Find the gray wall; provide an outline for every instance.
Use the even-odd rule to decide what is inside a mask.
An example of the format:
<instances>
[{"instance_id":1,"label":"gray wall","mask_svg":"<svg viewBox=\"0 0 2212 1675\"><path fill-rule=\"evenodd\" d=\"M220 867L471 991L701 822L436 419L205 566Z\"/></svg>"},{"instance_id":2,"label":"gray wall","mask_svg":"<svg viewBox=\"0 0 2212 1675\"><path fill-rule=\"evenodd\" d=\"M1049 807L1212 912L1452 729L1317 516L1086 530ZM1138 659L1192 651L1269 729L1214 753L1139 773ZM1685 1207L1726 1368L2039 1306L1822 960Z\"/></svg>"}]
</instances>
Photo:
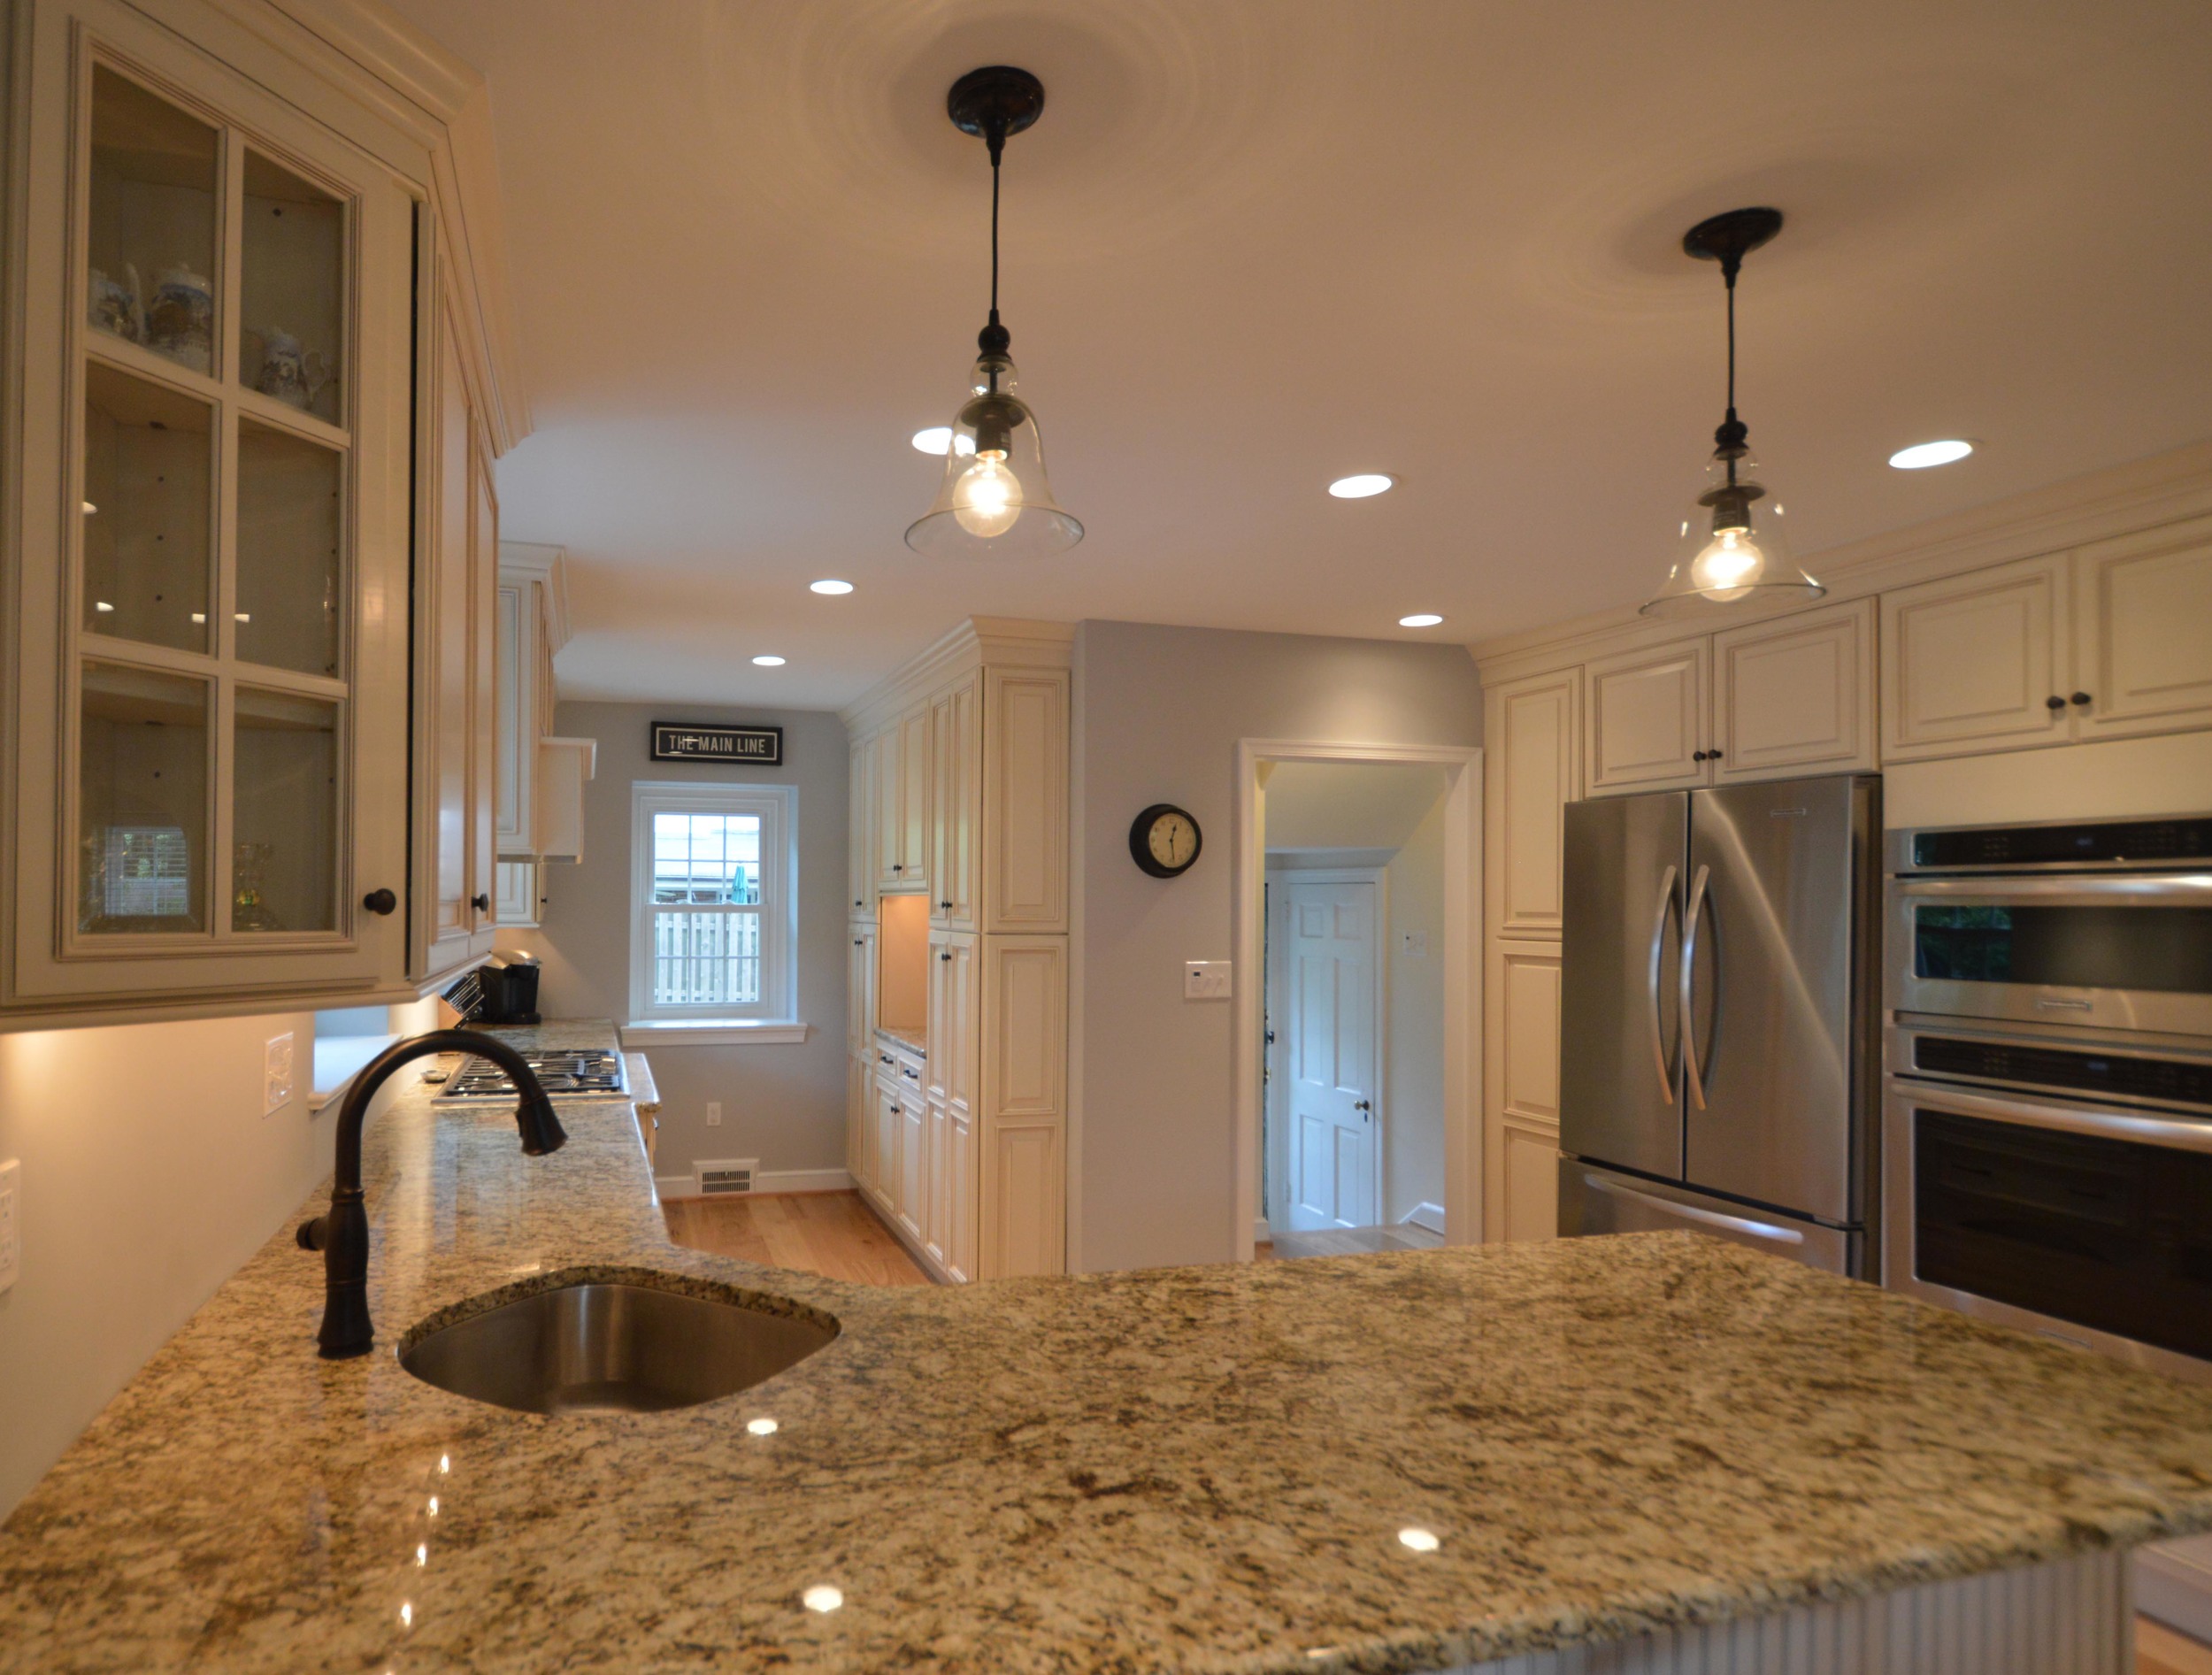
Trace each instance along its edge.
<instances>
[{"instance_id":1,"label":"gray wall","mask_svg":"<svg viewBox=\"0 0 2212 1675\"><path fill-rule=\"evenodd\" d=\"M1235 747L1245 737L1476 747L1481 741L1480 692L1475 667L1465 648L1087 621L1077 631L1075 688L1076 1044L1071 1072L1078 1095L1069 1226L1072 1259L1083 1270L1231 1260L1237 1215L1230 1006L1181 999L1183 961L1232 958L1230 880ZM1141 808L1163 800L1187 808L1201 824L1205 843L1199 862L1178 880L1155 880L1130 861L1127 826Z\"/></svg>"},{"instance_id":2,"label":"gray wall","mask_svg":"<svg viewBox=\"0 0 2212 1675\"><path fill-rule=\"evenodd\" d=\"M686 1174L697 1158L757 1158L763 1172L841 1169L845 1153L848 744L843 723L830 712L722 709L714 706L563 702L557 711L557 732L598 741L595 777L587 787L584 860L541 869L541 928L502 933L499 946L526 948L543 959L540 1005L542 1015L627 1019L630 996L632 787L637 780L795 785L799 852L796 1011L813 1028L803 1044L733 1047L654 1044L645 1048L663 1101L657 1174L664 1179ZM649 727L654 719L782 726L786 764L778 768L652 762ZM721 1126L704 1126L708 1101L723 1104Z\"/></svg>"}]
</instances>

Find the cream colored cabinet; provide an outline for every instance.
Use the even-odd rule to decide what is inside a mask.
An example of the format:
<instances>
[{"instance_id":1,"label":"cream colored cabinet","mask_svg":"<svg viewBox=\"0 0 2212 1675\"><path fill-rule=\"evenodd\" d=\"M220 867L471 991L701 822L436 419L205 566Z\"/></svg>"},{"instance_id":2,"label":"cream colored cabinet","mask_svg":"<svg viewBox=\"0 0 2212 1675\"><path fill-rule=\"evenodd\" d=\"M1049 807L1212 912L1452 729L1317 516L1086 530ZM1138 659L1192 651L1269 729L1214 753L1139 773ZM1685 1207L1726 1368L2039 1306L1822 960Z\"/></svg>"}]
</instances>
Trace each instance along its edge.
<instances>
[{"instance_id":1,"label":"cream colored cabinet","mask_svg":"<svg viewBox=\"0 0 2212 1675\"><path fill-rule=\"evenodd\" d=\"M1886 592L1881 598L1883 653L1882 748L1886 761L2004 750L2065 742L2070 736L2070 605L2068 557L2058 553Z\"/></svg>"},{"instance_id":2,"label":"cream colored cabinet","mask_svg":"<svg viewBox=\"0 0 2212 1675\"><path fill-rule=\"evenodd\" d=\"M856 940L880 910L874 892L929 890L924 1085L895 1085L902 1121L887 1125L878 1094L856 1089L849 1101L849 1125L877 1134L873 1165L887 1220L926 1270L949 1281L1063 1271L1064 1261L1070 630L1061 626L992 620L966 622L844 713L853 746L849 842L864 861L854 876ZM849 976L849 1017L867 1018L880 977L870 964L857 961Z\"/></svg>"},{"instance_id":3,"label":"cream colored cabinet","mask_svg":"<svg viewBox=\"0 0 2212 1675\"><path fill-rule=\"evenodd\" d=\"M534 837L541 857L545 861L580 862L584 855L586 787L595 775L595 739L548 736L537 740L535 751Z\"/></svg>"},{"instance_id":4,"label":"cream colored cabinet","mask_svg":"<svg viewBox=\"0 0 2212 1675\"><path fill-rule=\"evenodd\" d=\"M871 1192L875 1202L892 1221L897 1222L902 1177L901 1133L902 1122L902 1095L895 1079L887 1079L879 1072L870 1079L870 1100L872 1126L875 1133L874 1156L875 1177Z\"/></svg>"},{"instance_id":5,"label":"cream colored cabinet","mask_svg":"<svg viewBox=\"0 0 2212 1675\"><path fill-rule=\"evenodd\" d=\"M6 163L12 206L7 457L0 470L8 539L0 566L5 822L0 822L0 1019L9 1026L408 993L408 918L409 877L408 598L415 209L410 182L427 178L427 155L395 134L323 119L131 7L94 0L19 0L12 11L15 104Z\"/></svg>"},{"instance_id":6,"label":"cream colored cabinet","mask_svg":"<svg viewBox=\"0 0 2212 1675\"><path fill-rule=\"evenodd\" d=\"M856 1187L864 1194L872 1193L875 1186L874 1147L875 1138L873 1125L864 1120L848 1123L847 1147L847 1167ZM872 1076L870 1059L864 1055L848 1053L848 1110L865 1111Z\"/></svg>"},{"instance_id":7,"label":"cream colored cabinet","mask_svg":"<svg viewBox=\"0 0 2212 1675\"><path fill-rule=\"evenodd\" d=\"M1715 784L1793 775L1871 770L1877 764L1876 604L1872 599L1861 599L1717 634L1712 639L1712 723L1708 760Z\"/></svg>"},{"instance_id":8,"label":"cream colored cabinet","mask_svg":"<svg viewBox=\"0 0 2212 1675\"><path fill-rule=\"evenodd\" d=\"M981 814L981 739L979 680L972 676L938 695L931 703L929 745L929 848L926 869L930 884L932 924L968 930L975 927L976 865Z\"/></svg>"},{"instance_id":9,"label":"cream colored cabinet","mask_svg":"<svg viewBox=\"0 0 2212 1675\"><path fill-rule=\"evenodd\" d=\"M1486 1227L1491 1239L1515 1241L1552 1237L1555 1230L1561 1037L1561 961L1559 945L1497 941L1491 944L1485 997Z\"/></svg>"},{"instance_id":10,"label":"cream colored cabinet","mask_svg":"<svg viewBox=\"0 0 2212 1675\"><path fill-rule=\"evenodd\" d=\"M876 835L873 817L876 803L877 740L872 736L854 739L849 748L849 891L853 916L872 919L877 910Z\"/></svg>"},{"instance_id":11,"label":"cream colored cabinet","mask_svg":"<svg viewBox=\"0 0 2212 1675\"><path fill-rule=\"evenodd\" d=\"M2067 694L2080 737L2093 739L2212 726L2212 518L2200 518L2084 547L2073 555L2074 680Z\"/></svg>"},{"instance_id":12,"label":"cream colored cabinet","mask_svg":"<svg viewBox=\"0 0 2212 1675\"><path fill-rule=\"evenodd\" d=\"M503 863L575 858L581 826L580 785L565 764L555 765L555 783L541 782L541 765L552 735L557 694L552 659L567 638L565 557L561 548L507 542L500 545L496 606L496 657L497 710L495 835L498 857Z\"/></svg>"},{"instance_id":13,"label":"cream colored cabinet","mask_svg":"<svg viewBox=\"0 0 2212 1675\"><path fill-rule=\"evenodd\" d=\"M849 1052L862 1058L872 1058L875 1052L876 1010L876 969L877 926L865 922L855 922L849 928L848 1004Z\"/></svg>"},{"instance_id":14,"label":"cream colored cabinet","mask_svg":"<svg viewBox=\"0 0 2212 1675\"><path fill-rule=\"evenodd\" d=\"M540 924L541 906L539 890L541 873L535 862L499 862L495 868L494 919L502 929L536 927Z\"/></svg>"},{"instance_id":15,"label":"cream colored cabinet","mask_svg":"<svg viewBox=\"0 0 2212 1675\"><path fill-rule=\"evenodd\" d=\"M1485 692L1485 861L1491 933L1504 936L1558 938L1562 928L1563 806L1580 796L1582 670L1572 668L1503 684Z\"/></svg>"},{"instance_id":16,"label":"cream colored cabinet","mask_svg":"<svg viewBox=\"0 0 2212 1675\"><path fill-rule=\"evenodd\" d=\"M1586 787L1591 795L1696 787L1709 783L1707 703L1710 646L1703 637L1594 661L1585 665Z\"/></svg>"}]
</instances>

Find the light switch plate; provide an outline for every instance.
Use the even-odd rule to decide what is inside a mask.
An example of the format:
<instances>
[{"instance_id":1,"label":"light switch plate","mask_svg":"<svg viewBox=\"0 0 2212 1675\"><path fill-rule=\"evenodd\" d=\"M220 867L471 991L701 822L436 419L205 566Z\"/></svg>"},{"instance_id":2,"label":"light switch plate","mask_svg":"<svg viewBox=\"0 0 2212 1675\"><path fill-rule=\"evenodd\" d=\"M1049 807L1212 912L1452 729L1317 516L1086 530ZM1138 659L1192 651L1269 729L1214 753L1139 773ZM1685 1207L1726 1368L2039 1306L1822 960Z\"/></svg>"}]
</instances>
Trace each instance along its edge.
<instances>
[{"instance_id":1,"label":"light switch plate","mask_svg":"<svg viewBox=\"0 0 2212 1675\"><path fill-rule=\"evenodd\" d=\"M1233 961L1189 961L1185 963L1184 997L1187 1000L1208 1000L1226 999L1231 996Z\"/></svg>"},{"instance_id":2,"label":"light switch plate","mask_svg":"<svg viewBox=\"0 0 2212 1675\"><path fill-rule=\"evenodd\" d=\"M0 1293L14 1285L19 1271L19 1215L18 1207L20 1160L12 1160L0 1164Z\"/></svg>"},{"instance_id":3,"label":"light switch plate","mask_svg":"<svg viewBox=\"0 0 2212 1675\"><path fill-rule=\"evenodd\" d=\"M294 1091L294 1034L288 1032L267 1041L265 1046L265 1100L263 1116L273 1115L291 1101Z\"/></svg>"}]
</instances>

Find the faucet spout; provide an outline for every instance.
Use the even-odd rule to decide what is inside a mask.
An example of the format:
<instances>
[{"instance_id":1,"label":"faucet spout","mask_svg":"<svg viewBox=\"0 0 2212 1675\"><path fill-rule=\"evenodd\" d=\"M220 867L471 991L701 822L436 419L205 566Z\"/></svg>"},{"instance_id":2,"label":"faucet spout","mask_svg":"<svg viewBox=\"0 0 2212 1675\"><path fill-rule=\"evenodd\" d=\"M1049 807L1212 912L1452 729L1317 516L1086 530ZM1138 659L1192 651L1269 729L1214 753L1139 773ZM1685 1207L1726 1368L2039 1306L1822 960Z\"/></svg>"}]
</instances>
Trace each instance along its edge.
<instances>
[{"instance_id":1,"label":"faucet spout","mask_svg":"<svg viewBox=\"0 0 2212 1675\"><path fill-rule=\"evenodd\" d=\"M337 1118L334 1177L329 1212L302 1226L296 1236L302 1248L323 1251L326 1268L326 1305L318 1341L321 1357L338 1360L366 1354L374 1339L365 1296L370 1237L361 1180L361 1134L369 1103L380 1086L403 1064L427 1055L459 1051L480 1056L498 1065L515 1083L519 1095L516 1116L523 1152L534 1157L559 1149L567 1138L549 1098L521 1056L503 1041L472 1030L452 1029L430 1032L394 1044L364 1067L349 1089Z\"/></svg>"}]
</instances>

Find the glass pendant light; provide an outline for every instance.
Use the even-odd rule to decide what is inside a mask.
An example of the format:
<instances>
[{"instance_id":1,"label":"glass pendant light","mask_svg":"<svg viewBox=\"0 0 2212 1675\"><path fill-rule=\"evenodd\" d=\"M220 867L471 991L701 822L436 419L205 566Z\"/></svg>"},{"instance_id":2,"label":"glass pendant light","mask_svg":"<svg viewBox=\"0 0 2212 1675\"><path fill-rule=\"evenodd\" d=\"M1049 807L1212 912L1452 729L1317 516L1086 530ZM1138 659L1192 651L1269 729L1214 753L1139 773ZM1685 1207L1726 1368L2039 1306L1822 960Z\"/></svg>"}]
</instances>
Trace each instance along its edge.
<instances>
[{"instance_id":1,"label":"glass pendant light","mask_svg":"<svg viewBox=\"0 0 2212 1675\"><path fill-rule=\"evenodd\" d=\"M1706 473L1707 484L1680 524L1676 560L1662 588L1640 608L1645 616L1696 615L1747 599L1811 601L1827 591L1791 560L1784 509L1772 496L1747 446L1747 426L1739 419L1735 404L1735 288L1743 257L1779 233L1782 213L1768 207L1731 211L1701 222L1684 235L1684 250L1692 257L1719 262L1727 294L1728 405Z\"/></svg>"},{"instance_id":2,"label":"glass pendant light","mask_svg":"<svg viewBox=\"0 0 2212 1675\"><path fill-rule=\"evenodd\" d=\"M948 95L948 112L956 127L986 139L993 171L990 312L978 340L979 353L971 377L971 396L954 417L940 488L928 511L905 531L906 544L926 556L1036 557L1064 551L1082 539L1083 525L1056 503L1048 480L1038 425L1028 406L1014 394L1017 374L997 307L999 181L1005 140L1033 125L1043 109L1044 91L1036 76L1015 67L990 66L971 72L955 83Z\"/></svg>"}]
</instances>

